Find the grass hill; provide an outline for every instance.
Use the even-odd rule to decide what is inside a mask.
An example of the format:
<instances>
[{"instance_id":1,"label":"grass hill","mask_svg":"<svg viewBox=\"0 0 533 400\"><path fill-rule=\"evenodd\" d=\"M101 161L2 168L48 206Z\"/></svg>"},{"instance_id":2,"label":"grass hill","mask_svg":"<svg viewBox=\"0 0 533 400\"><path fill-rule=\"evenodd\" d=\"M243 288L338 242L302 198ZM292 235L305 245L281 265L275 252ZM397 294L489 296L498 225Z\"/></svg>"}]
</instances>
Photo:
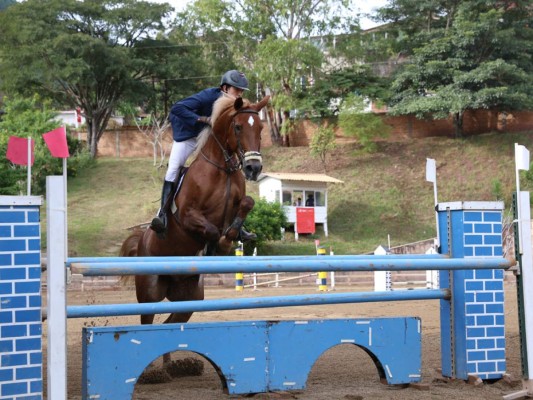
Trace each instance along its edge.
<instances>
[{"instance_id":1,"label":"grass hill","mask_svg":"<svg viewBox=\"0 0 533 400\"><path fill-rule=\"evenodd\" d=\"M483 201L504 200L507 210L515 187L514 142L533 150L533 136L531 132L519 134L488 134L464 139L432 138L379 143L377 151L371 154L361 153L356 143L341 143L329 156L326 172L318 159L311 157L307 147L286 148L274 147L263 149L265 172L293 172L324 173L342 180L344 184L331 185L328 192L330 236L326 239L320 229L311 237L301 237L297 243L289 232L285 241L270 243L264 251L273 254L314 254L314 238L320 238L322 246L332 246L336 254L354 254L372 251L378 244L386 244L389 234L392 246L435 237L435 225L433 185L425 180L426 158L434 158L437 163L438 198L440 202L455 201ZM165 171L152 166L152 159L116 159L106 158L97 160L94 166L68 181L69 255L74 256L96 256L117 255L119 246L128 233L126 228L150 220L158 208L162 178ZM248 183L248 191L255 197L258 193L258 183ZM522 190L529 190L528 183L522 177Z\"/></svg>"}]
</instances>

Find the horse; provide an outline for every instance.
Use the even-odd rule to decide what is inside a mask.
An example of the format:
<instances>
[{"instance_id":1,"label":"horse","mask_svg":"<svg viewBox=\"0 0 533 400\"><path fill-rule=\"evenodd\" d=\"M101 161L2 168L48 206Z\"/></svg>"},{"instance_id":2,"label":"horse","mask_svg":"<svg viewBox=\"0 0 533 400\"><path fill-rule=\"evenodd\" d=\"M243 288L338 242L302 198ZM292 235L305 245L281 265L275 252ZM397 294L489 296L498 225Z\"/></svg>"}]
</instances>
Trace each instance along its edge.
<instances>
[{"instance_id":1,"label":"horse","mask_svg":"<svg viewBox=\"0 0 533 400\"><path fill-rule=\"evenodd\" d=\"M262 169L262 160L260 151L262 123L258 112L269 102L269 96L254 104L241 98L234 99L222 95L214 104L211 119L212 128L208 127L199 135L196 153L192 155L193 160L182 180L178 195L172 201L172 207L167 213L167 232L163 237L150 229L135 231L124 241L120 251L120 256L183 256L206 255L229 255L233 242L237 240L245 218L254 206L254 200L246 194L245 180L256 181ZM204 300L203 278L199 275L136 275L135 279L136 295L138 303L160 302L166 298L170 301ZM163 323L186 323L193 313L172 313ZM153 324L155 315L141 315L141 324ZM171 361L169 356L163 361Z\"/></svg>"}]
</instances>

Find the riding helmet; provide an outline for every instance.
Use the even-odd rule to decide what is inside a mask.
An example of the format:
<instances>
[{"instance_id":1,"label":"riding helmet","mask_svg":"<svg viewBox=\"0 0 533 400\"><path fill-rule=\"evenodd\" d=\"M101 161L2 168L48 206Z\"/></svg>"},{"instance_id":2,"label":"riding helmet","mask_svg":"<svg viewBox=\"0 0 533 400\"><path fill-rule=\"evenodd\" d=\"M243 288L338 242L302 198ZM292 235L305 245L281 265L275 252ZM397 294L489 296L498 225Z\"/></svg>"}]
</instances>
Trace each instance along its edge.
<instances>
[{"instance_id":1,"label":"riding helmet","mask_svg":"<svg viewBox=\"0 0 533 400\"><path fill-rule=\"evenodd\" d=\"M244 90L248 90L248 81L244 74L245 73L240 72L236 70L230 70L225 73L222 77L220 86L224 85L228 85Z\"/></svg>"}]
</instances>

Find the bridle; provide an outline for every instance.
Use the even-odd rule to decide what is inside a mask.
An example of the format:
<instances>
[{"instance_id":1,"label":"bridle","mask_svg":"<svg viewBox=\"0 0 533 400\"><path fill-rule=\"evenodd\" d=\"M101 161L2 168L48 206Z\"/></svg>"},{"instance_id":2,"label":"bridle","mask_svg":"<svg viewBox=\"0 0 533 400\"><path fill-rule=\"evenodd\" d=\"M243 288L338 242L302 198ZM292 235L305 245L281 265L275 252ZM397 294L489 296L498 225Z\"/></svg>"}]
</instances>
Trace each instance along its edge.
<instances>
[{"instance_id":1,"label":"bridle","mask_svg":"<svg viewBox=\"0 0 533 400\"><path fill-rule=\"evenodd\" d=\"M255 110L246 108L238 110L233 116L231 124L237 141L237 161L233 156L235 153L230 154L224 146L220 142L211 130L211 134L221 150L224 158L225 168L222 166L211 160L201 150L201 154L205 160L219 169L224 171L228 174L235 172L242 168L245 163L255 160L262 162L261 152L257 151L250 151L244 152L240 139L240 132L235 123L236 116L240 114L253 114L258 115L259 113Z\"/></svg>"}]
</instances>

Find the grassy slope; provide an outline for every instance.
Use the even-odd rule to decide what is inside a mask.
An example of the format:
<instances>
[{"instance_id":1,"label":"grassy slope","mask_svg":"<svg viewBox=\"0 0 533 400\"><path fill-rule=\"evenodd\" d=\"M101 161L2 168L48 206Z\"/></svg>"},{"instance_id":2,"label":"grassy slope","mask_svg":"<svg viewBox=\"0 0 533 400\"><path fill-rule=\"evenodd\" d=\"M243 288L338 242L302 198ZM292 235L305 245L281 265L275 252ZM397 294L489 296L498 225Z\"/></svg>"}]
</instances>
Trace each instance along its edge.
<instances>
[{"instance_id":1,"label":"grassy slope","mask_svg":"<svg viewBox=\"0 0 533 400\"><path fill-rule=\"evenodd\" d=\"M375 154L359 154L355 144L340 144L331 156L326 173L344 181L344 184L331 185L329 189L329 238L324 238L320 228L316 235L295 241L287 234L287 240L268 245L265 252L281 254L314 254L314 238L320 238L321 244L333 247L336 254L371 252L378 244L386 244L390 234L392 246L435 236L435 219L433 209L433 185L425 180L425 158L436 158L439 201L479 201L496 200L498 191L493 188L500 182L505 203L509 209L511 195L515 188L514 161L514 142L533 148L533 134L519 134L491 134L460 140L445 138L433 138L381 143ZM69 255L116 255L121 242L127 235L125 228L149 220L157 210L163 171L154 169L150 159L100 159L92 169L69 181ZM265 170L272 172L325 172L320 162L310 156L308 147L288 148L271 147L263 150ZM258 193L258 183L250 183L247 190L254 195Z\"/></svg>"}]
</instances>

